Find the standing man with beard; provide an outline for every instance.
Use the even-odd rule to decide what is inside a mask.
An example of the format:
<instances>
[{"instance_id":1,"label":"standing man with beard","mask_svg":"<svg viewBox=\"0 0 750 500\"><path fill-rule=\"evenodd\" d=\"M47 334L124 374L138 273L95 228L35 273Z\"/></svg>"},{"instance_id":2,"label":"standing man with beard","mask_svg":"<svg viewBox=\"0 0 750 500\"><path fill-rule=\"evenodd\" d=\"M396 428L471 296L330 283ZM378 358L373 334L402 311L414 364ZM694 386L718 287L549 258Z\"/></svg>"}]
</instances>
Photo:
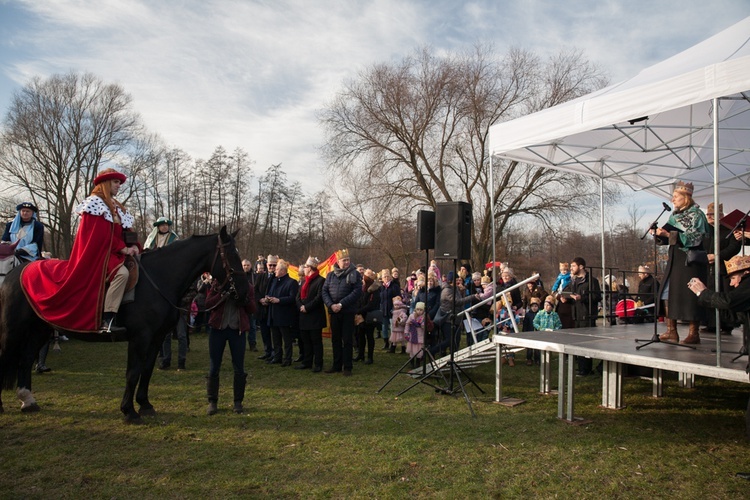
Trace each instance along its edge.
<instances>
[{"instance_id":1,"label":"standing man with beard","mask_svg":"<svg viewBox=\"0 0 750 500\"><path fill-rule=\"evenodd\" d=\"M592 279L586 269L586 261L580 257L575 257L570 264L571 281L563 292L571 292L567 298L562 294L560 300L564 302L572 302L572 313L575 328L584 328L596 326L596 321L598 314L598 305L601 299L601 290L598 280ZM578 357L578 376L588 376L592 371L593 362L591 358Z\"/></svg>"},{"instance_id":2,"label":"standing man with beard","mask_svg":"<svg viewBox=\"0 0 750 500\"><path fill-rule=\"evenodd\" d=\"M333 365L325 373L337 373L343 370L344 376L351 376L353 361L353 338L355 330L354 318L362 291L362 276L351 263L348 249L342 249L335 252L337 262L327 275L323 288L323 300L329 311L333 357Z\"/></svg>"}]
</instances>

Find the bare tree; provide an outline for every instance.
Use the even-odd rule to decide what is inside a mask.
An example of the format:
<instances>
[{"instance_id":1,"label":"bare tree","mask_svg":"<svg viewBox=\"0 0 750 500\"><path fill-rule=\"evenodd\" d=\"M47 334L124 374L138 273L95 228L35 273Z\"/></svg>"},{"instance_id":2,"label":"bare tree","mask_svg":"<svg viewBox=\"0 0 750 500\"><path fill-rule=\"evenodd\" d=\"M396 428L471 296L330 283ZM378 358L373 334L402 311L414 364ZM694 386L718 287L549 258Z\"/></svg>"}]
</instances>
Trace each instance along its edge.
<instances>
[{"instance_id":1,"label":"bare tree","mask_svg":"<svg viewBox=\"0 0 750 500\"><path fill-rule=\"evenodd\" d=\"M64 75L54 75L47 79L34 78L13 96L5 119L0 146L0 177L18 188L18 193L27 196L47 215L45 222L50 234L47 245L54 255L66 257L69 253L73 242L74 207L91 189L93 179L101 165L117 161L128 154L128 150L142 131L139 117L132 109L132 98L118 85L105 83L91 73L80 74L71 73Z\"/></svg>"},{"instance_id":2,"label":"bare tree","mask_svg":"<svg viewBox=\"0 0 750 500\"><path fill-rule=\"evenodd\" d=\"M363 230L365 221L377 220L382 223L399 215L410 218L418 207L434 207L440 201L465 201L472 204L475 223L472 237L474 262L486 261L491 252L491 205L493 198L498 239L512 216L528 214L547 224L555 217L564 219L577 213L597 197L591 180L511 162L493 163L495 182L494 191L489 181L489 128L494 124L542 106L555 104L598 88L607 82L599 70L576 53L562 53L545 63L528 52L514 49L499 60L491 48L478 46L470 53L437 56L429 49L422 49L396 63L373 66L345 85L335 98L319 115L327 135L323 153L340 178L358 179L356 183L348 182L340 192L353 194L342 200L342 205L363 203L358 219ZM379 218L384 206L392 209L391 217Z\"/></svg>"}]
</instances>

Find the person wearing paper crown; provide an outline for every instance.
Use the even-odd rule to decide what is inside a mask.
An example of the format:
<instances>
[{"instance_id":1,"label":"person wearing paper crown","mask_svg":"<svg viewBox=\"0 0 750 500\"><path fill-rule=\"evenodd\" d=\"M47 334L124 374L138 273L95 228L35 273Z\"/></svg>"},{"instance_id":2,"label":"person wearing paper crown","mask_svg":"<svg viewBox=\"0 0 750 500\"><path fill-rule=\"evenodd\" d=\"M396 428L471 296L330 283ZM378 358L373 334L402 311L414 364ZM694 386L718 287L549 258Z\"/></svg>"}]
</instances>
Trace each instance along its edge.
<instances>
[{"instance_id":1,"label":"person wearing paper crown","mask_svg":"<svg viewBox=\"0 0 750 500\"><path fill-rule=\"evenodd\" d=\"M679 342L683 344L700 344L699 329L700 322L705 316L705 310L697 306L697 298L686 289L684 284L694 278L705 280L707 275L707 258L702 246L708 231L708 225L706 217L692 198L694 184L678 181L674 187L672 199L673 209L666 226L669 230L662 228L652 229L651 233L657 238L657 244L669 245L668 264L659 292L660 299L665 301L667 331L659 336L660 341ZM681 341L677 329L677 320L689 321L689 335ZM691 254L698 254L698 258L702 252L703 259L688 263Z\"/></svg>"},{"instance_id":2,"label":"person wearing paper crown","mask_svg":"<svg viewBox=\"0 0 750 500\"><path fill-rule=\"evenodd\" d=\"M354 319L362 292L362 276L351 263L349 252L346 248L335 252L336 262L327 275L324 283L322 292L323 300L329 312L333 358L333 365L324 373L337 373L343 371L344 376L352 376L353 354L353 341L355 330Z\"/></svg>"},{"instance_id":3,"label":"person wearing paper crown","mask_svg":"<svg viewBox=\"0 0 750 500\"><path fill-rule=\"evenodd\" d=\"M710 289L700 280L696 279L689 282L687 287L696 295L699 306L728 310L735 314L738 321L742 323L743 329L743 345L739 353L747 355L750 344L750 255L738 255L725 262L730 282L730 289L725 292L716 292ZM750 375L750 359L745 369ZM748 406L748 417L750 417L750 406Z\"/></svg>"},{"instance_id":4,"label":"person wearing paper crown","mask_svg":"<svg viewBox=\"0 0 750 500\"><path fill-rule=\"evenodd\" d=\"M124 264L127 256L137 255L140 251L138 244L125 245L124 232L132 231L134 219L122 203L114 199L126 179L125 175L109 167L95 176L93 192L74 209L80 216L79 228L76 234L69 260L42 260L33 262L24 268L21 277L22 287L36 313L44 320L57 329L79 332L124 333L125 329L115 324L115 318L130 274Z\"/></svg>"},{"instance_id":5,"label":"person wearing paper crown","mask_svg":"<svg viewBox=\"0 0 750 500\"><path fill-rule=\"evenodd\" d=\"M144 244L144 250L150 250L163 247L168 245L179 239L179 237L172 229L173 222L162 215L153 223L153 229L147 238Z\"/></svg>"},{"instance_id":6,"label":"person wearing paper crown","mask_svg":"<svg viewBox=\"0 0 750 500\"><path fill-rule=\"evenodd\" d=\"M29 261L37 260L41 255L44 238L44 227L42 223L37 220L37 207L30 202L23 202L16 206L17 212L13 220L7 223L4 233L2 236L2 242L11 244L16 243L15 253L16 257Z\"/></svg>"}]
</instances>

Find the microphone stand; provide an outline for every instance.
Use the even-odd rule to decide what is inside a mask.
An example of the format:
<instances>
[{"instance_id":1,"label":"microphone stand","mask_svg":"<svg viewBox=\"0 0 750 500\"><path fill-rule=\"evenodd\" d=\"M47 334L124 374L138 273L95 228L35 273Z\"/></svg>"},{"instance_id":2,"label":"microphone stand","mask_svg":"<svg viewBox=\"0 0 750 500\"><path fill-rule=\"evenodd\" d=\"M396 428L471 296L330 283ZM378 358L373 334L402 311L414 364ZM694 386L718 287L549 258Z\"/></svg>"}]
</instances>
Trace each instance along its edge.
<instances>
[{"instance_id":1,"label":"microphone stand","mask_svg":"<svg viewBox=\"0 0 750 500\"><path fill-rule=\"evenodd\" d=\"M660 290L657 290L654 299L654 319L653 336L649 339L635 339L636 344L642 342L644 344L636 346L636 351L654 343L659 343L676 346L687 347L685 348L696 349L693 345L676 343L667 341L662 341L657 333L658 323L657 313ZM653 277L656 283L658 274L657 249L657 240L656 231L658 227L658 220L663 214L672 209L665 203L663 203L663 209L640 239L642 240L654 230L653 247L654 269Z\"/></svg>"}]
</instances>

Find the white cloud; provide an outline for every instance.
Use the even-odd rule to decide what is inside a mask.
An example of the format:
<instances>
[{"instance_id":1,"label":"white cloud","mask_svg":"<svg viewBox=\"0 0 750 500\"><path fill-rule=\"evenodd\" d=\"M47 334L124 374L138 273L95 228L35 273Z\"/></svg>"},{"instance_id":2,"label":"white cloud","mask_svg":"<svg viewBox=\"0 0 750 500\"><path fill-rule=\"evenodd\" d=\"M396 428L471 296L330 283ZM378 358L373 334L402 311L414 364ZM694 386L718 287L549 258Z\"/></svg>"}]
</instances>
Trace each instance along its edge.
<instances>
[{"instance_id":1,"label":"white cloud","mask_svg":"<svg viewBox=\"0 0 750 500\"><path fill-rule=\"evenodd\" d=\"M134 103L149 128L194 157L207 158L219 144L230 151L241 146L256 163L256 174L279 162L292 179L302 179L323 169L316 151L323 137L314 115L335 94L344 79L373 63L399 59L419 45L429 44L441 50L465 48L477 41L493 42L500 51L514 44L547 55L569 46L583 49L588 58L609 68L616 82L713 34L750 13L746 1L700 2L695 0L610 2L602 1L560 2L548 0L509 1L397 0L344 1L326 0L247 1L237 0L28 0L13 4L14 13L21 12L24 23L0 26L5 40L0 42L0 111L6 108L13 86L21 86L31 77L71 71L91 71L106 80L120 83L134 98ZM0 17L11 5L0 3Z\"/></svg>"}]
</instances>

